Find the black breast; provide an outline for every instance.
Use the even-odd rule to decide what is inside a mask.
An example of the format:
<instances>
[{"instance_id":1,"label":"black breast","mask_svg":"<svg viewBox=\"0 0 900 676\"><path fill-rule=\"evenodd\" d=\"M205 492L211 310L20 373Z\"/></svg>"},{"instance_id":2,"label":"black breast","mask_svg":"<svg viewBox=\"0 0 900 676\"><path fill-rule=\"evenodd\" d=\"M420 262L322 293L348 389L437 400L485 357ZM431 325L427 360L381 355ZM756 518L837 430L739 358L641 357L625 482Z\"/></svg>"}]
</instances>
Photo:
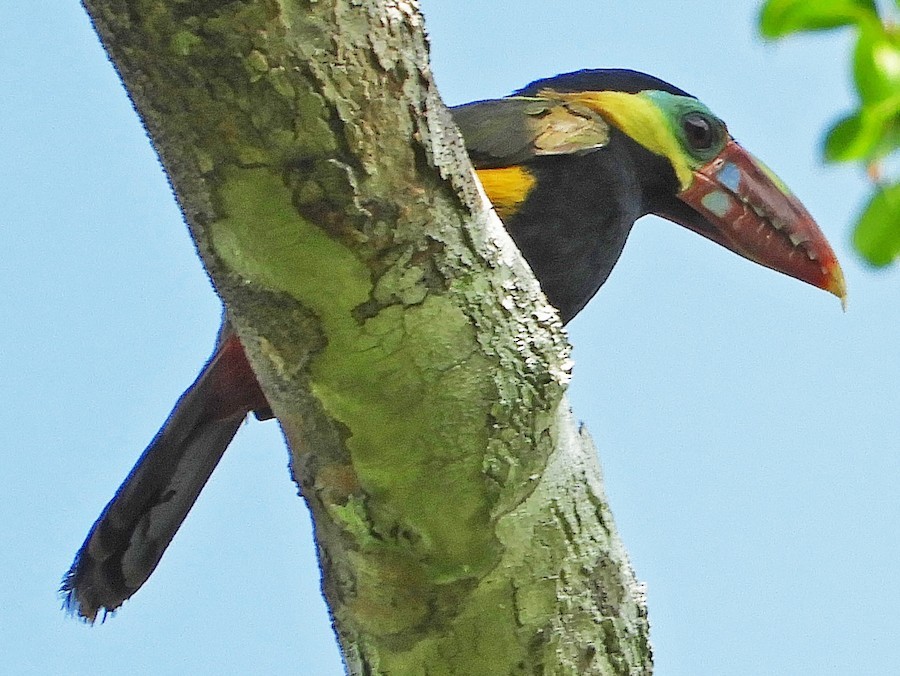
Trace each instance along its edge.
<instances>
[{"instance_id":1,"label":"black breast","mask_svg":"<svg viewBox=\"0 0 900 676\"><path fill-rule=\"evenodd\" d=\"M507 229L533 270L550 302L558 309L564 322L569 321L593 296L606 280L619 257L634 221L647 212L642 178L643 162L635 162L643 150L622 134L615 132L608 146L585 154L533 158L527 165L537 178L537 184L518 212L506 221Z\"/></svg>"}]
</instances>

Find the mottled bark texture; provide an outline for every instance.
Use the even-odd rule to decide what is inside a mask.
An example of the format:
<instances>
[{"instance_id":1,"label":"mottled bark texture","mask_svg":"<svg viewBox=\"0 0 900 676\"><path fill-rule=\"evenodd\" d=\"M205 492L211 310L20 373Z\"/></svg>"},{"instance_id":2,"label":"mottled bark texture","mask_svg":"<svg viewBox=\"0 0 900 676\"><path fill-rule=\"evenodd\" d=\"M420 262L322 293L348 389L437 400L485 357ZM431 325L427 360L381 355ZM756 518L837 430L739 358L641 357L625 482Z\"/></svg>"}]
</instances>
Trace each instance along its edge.
<instances>
[{"instance_id":1,"label":"mottled bark texture","mask_svg":"<svg viewBox=\"0 0 900 676\"><path fill-rule=\"evenodd\" d=\"M461 142L431 79L421 16L415 3L398 0L85 0L85 5L161 156L202 258L248 351L291 447L293 473L314 516L325 591L349 671L354 674L648 674L651 664L644 604L605 505L595 451L586 435L577 430L563 395L571 362L561 327L495 216L485 208Z\"/></svg>"}]
</instances>

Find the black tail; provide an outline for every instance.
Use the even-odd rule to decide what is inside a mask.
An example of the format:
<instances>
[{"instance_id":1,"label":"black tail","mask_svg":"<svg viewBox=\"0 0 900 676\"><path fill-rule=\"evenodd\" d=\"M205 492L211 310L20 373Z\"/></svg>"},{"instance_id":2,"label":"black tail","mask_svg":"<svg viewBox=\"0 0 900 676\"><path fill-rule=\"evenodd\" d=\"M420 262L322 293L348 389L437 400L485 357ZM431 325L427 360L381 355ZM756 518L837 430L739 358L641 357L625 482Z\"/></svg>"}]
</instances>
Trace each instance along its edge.
<instances>
[{"instance_id":1,"label":"black tail","mask_svg":"<svg viewBox=\"0 0 900 676\"><path fill-rule=\"evenodd\" d=\"M195 381L178 400L171 414L92 527L63 581L64 608L93 624L102 609L104 618L137 591L153 571L249 411L255 407L249 402L262 396L237 339L225 331L216 352ZM257 417L264 418L268 411L260 411Z\"/></svg>"}]
</instances>

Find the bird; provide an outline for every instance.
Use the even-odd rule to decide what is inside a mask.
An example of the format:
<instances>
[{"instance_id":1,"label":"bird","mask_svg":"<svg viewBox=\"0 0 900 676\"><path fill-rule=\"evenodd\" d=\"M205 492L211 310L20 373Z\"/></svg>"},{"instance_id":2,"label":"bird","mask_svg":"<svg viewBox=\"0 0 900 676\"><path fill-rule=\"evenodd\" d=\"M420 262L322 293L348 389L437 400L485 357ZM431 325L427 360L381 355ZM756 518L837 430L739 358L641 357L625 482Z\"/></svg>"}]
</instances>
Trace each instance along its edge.
<instances>
[{"instance_id":1,"label":"bird","mask_svg":"<svg viewBox=\"0 0 900 676\"><path fill-rule=\"evenodd\" d=\"M743 257L827 291L846 301L846 284L837 258L811 215L774 173L736 142L723 122L694 96L656 77L627 69L588 69L537 80L506 97L479 101L450 108L485 193L564 324L576 316L603 285L618 260L635 221L652 213L691 230ZM64 609L90 623L117 610L150 576L235 434L250 412L263 421L274 416L237 336L225 319L212 356L184 394L90 530L60 588Z\"/></svg>"}]
</instances>

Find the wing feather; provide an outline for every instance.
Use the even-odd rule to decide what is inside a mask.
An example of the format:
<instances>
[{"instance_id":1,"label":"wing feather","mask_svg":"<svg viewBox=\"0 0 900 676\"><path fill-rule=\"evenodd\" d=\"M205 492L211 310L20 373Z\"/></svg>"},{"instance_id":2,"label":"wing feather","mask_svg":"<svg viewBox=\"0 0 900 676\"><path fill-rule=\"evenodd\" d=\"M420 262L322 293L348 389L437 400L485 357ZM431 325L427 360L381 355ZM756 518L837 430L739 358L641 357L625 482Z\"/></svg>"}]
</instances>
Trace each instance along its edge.
<instances>
[{"instance_id":1,"label":"wing feather","mask_svg":"<svg viewBox=\"0 0 900 676\"><path fill-rule=\"evenodd\" d=\"M609 142L609 125L600 114L588 107L575 102L567 102L548 97L509 97L476 102L452 108L451 112L462 133L468 151L476 169L502 168L522 164L535 157L553 155L580 154L604 147Z\"/></svg>"}]
</instances>

